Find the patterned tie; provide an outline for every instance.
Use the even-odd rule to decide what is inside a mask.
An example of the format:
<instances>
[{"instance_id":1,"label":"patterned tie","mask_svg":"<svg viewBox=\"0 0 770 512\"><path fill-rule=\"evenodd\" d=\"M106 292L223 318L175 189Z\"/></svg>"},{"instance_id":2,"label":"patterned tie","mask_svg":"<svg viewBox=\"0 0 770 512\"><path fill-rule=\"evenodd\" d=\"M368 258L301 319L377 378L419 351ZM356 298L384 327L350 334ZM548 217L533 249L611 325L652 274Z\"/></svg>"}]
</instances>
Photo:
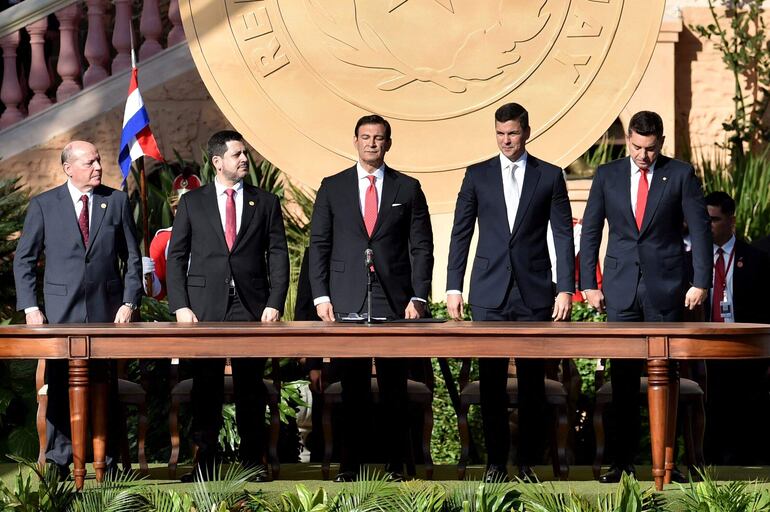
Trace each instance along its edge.
<instances>
[{"instance_id":1,"label":"patterned tie","mask_svg":"<svg viewBox=\"0 0 770 512\"><path fill-rule=\"evenodd\" d=\"M645 212L649 188L649 184L646 169L640 169L640 178L637 192L636 211L635 216L638 229L641 230Z\"/></svg>"},{"instance_id":2,"label":"patterned tie","mask_svg":"<svg viewBox=\"0 0 770 512\"><path fill-rule=\"evenodd\" d=\"M227 196L225 222L225 236L227 245L229 250L232 250L236 237L236 219L235 190L231 189L225 189Z\"/></svg>"},{"instance_id":3,"label":"patterned tie","mask_svg":"<svg viewBox=\"0 0 770 512\"><path fill-rule=\"evenodd\" d=\"M367 176L370 182L365 194L364 211L364 223L369 237L371 237L376 223L378 211L378 204L377 192L375 184L376 177L372 175Z\"/></svg>"},{"instance_id":4,"label":"patterned tie","mask_svg":"<svg viewBox=\"0 0 770 512\"><path fill-rule=\"evenodd\" d=\"M714 284L712 296L712 309L711 320L714 322L724 322L721 311L720 302L724 296L726 285L726 273L723 249L721 247L717 249L717 258L714 264Z\"/></svg>"},{"instance_id":5,"label":"patterned tie","mask_svg":"<svg viewBox=\"0 0 770 512\"><path fill-rule=\"evenodd\" d=\"M506 203L507 217L509 228L509 232L512 232L519 203L520 196L515 172L517 169L517 164L512 164L510 168L508 178L504 184L504 189Z\"/></svg>"},{"instance_id":6,"label":"patterned tie","mask_svg":"<svg viewBox=\"0 0 770 512\"><path fill-rule=\"evenodd\" d=\"M88 199L88 195L82 195L80 199L83 205L80 214L78 218L78 224L80 229L84 244L87 248L89 241L89 214Z\"/></svg>"}]
</instances>

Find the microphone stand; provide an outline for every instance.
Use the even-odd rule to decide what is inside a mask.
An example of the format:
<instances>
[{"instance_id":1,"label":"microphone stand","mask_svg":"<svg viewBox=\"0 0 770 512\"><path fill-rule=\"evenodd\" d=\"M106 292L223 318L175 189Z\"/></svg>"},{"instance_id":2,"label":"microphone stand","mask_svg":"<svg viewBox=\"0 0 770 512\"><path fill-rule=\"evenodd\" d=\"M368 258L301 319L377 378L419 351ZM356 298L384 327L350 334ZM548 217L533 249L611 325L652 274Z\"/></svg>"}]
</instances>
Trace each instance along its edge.
<instances>
[{"instance_id":1,"label":"microphone stand","mask_svg":"<svg viewBox=\"0 0 770 512\"><path fill-rule=\"evenodd\" d=\"M367 311L366 324L373 324L372 317L372 296L373 270L373 265L369 265L367 268Z\"/></svg>"}]
</instances>

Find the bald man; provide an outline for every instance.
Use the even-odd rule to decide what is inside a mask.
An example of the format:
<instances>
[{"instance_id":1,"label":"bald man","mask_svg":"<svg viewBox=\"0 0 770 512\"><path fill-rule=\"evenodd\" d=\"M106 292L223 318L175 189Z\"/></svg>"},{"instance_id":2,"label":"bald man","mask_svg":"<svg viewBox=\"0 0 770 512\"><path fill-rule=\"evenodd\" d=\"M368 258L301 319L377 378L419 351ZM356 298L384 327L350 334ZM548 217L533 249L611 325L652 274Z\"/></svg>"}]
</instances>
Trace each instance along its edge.
<instances>
[{"instance_id":1,"label":"bald man","mask_svg":"<svg viewBox=\"0 0 770 512\"><path fill-rule=\"evenodd\" d=\"M23 228L14 259L14 274L17 298L17 309L25 312L26 324L110 322L128 323L142 296L142 269L134 222L127 194L102 185L102 168L99 152L93 144L83 141L73 141L66 145L61 155L62 169L67 178L66 183L31 198ZM64 360L48 361L46 379L48 384L47 443L46 459L56 464L61 475L67 475L72 457L69 416L68 383L68 362ZM45 258L42 304L38 303L38 284L36 272L41 255ZM107 364L99 362L91 362L92 379L103 382L107 374ZM120 431L121 425L111 423L120 415L110 414L110 432ZM114 462L112 442L108 446L108 467Z\"/></svg>"}]
</instances>

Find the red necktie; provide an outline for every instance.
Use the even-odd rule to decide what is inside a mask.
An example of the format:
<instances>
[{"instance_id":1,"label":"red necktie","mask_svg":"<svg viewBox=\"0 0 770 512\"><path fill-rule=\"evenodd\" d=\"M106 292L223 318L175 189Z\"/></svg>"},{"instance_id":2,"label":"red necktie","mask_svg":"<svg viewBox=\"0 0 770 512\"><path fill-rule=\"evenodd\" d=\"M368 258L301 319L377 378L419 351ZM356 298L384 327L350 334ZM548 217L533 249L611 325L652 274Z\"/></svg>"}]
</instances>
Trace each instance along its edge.
<instances>
[{"instance_id":1,"label":"red necktie","mask_svg":"<svg viewBox=\"0 0 770 512\"><path fill-rule=\"evenodd\" d=\"M376 176L372 175L367 176L370 182L370 184L366 191L364 206L364 222L368 235L371 237L376 223L378 211L377 198L377 191L375 185Z\"/></svg>"},{"instance_id":2,"label":"red necktie","mask_svg":"<svg viewBox=\"0 0 770 512\"><path fill-rule=\"evenodd\" d=\"M236 191L232 189L226 189L225 191L227 195L225 222L225 236L227 245L229 250L232 250L236 237L236 209L234 196Z\"/></svg>"},{"instance_id":3,"label":"red necktie","mask_svg":"<svg viewBox=\"0 0 770 512\"><path fill-rule=\"evenodd\" d=\"M724 322L721 312L720 302L724 296L726 285L726 274L724 257L723 256L724 252L721 247L716 250L718 255L714 265L714 285L712 295L712 316L711 320L714 322Z\"/></svg>"},{"instance_id":4,"label":"red necktie","mask_svg":"<svg viewBox=\"0 0 770 512\"><path fill-rule=\"evenodd\" d=\"M88 195L82 195L80 199L83 205L80 214L78 218L78 222L81 233L85 245L87 248L89 241L89 214L88 199Z\"/></svg>"},{"instance_id":5,"label":"red necktie","mask_svg":"<svg viewBox=\"0 0 770 512\"><path fill-rule=\"evenodd\" d=\"M647 170L643 169L639 169L640 177L637 193L636 210L635 216L638 229L641 230L645 211L649 188L649 184L647 176Z\"/></svg>"}]
</instances>

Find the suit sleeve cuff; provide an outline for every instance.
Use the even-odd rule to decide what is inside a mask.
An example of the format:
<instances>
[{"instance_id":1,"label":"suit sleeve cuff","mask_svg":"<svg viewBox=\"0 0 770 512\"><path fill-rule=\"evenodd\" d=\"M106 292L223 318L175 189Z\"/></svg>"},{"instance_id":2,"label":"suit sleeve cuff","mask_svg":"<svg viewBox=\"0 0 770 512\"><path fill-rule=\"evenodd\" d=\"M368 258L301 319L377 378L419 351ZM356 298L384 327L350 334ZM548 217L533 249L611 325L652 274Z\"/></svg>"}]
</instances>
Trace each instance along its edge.
<instances>
[{"instance_id":1,"label":"suit sleeve cuff","mask_svg":"<svg viewBox=\"0 0 770 512\"><path fill-rule=\"evenodd\" d=\"M320 304L331 302L330 297L328 296L322 296L318 297L313 300L313 304L314 306L318 306Z\"/></svg>"}]
</instances>

